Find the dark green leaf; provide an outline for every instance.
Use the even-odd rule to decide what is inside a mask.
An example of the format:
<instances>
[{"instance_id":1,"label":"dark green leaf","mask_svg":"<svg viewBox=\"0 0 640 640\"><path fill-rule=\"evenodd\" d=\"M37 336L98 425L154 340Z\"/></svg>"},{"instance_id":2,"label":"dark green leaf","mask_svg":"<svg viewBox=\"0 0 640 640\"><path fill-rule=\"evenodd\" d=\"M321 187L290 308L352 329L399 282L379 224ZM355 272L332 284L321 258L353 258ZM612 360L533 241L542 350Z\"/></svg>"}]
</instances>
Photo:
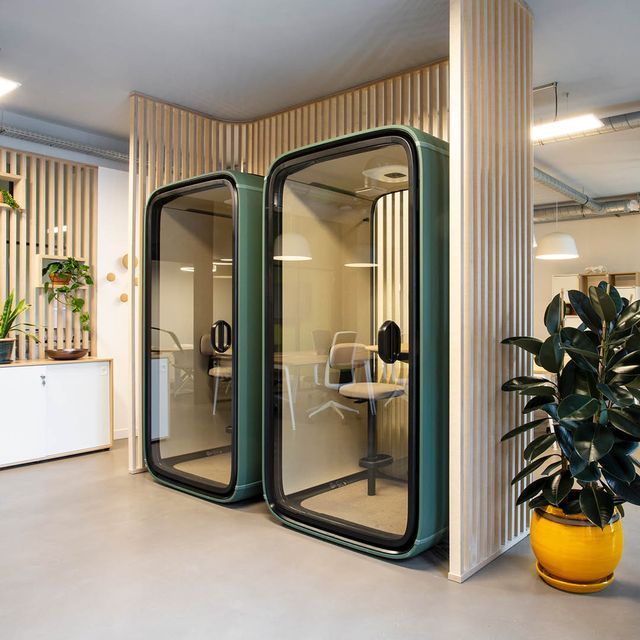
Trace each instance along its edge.
<instances>
[{"instance_id":1,"label":"dark green leaf","mask_svg":"<svg viewBox=\"0 0 640 640\"><path fill-rule=\"evenodd\" d=\"M570 460L570 469L571 473L574 478L583 482L596 482L600 477L600 473L598 463L594 462L592 463L588 463L581 458L575 451Z\"/></svg>"},{"instance_id":2,"label":"dark green leaf","mask_svg":"<svg viewBox=\"0 0 640 640\"><path fill-rule=\"evenodd\" d=\"M557 373L561 370L564 357L564 352L561 343L559 334L554 334L547 339L541 346L538 356L538 363L546 370L552 373Z\"/></svg>"},{"instance_id":3,"label":"dark green leaf","mask_svg":"<svg viewBox=\"0 0 640 640\"><path fill-rule=\"evenodd\" d=\"M635 479L636 473L634 465L630 457L626 454L621 452L615 446L610 453L605 456L599 461L604 471L611 475L628 484Z\"/></svg>"},{"instance_id":4,"label":"dark green leaf","mask_svg":"<svg viewBox=\"0 0 640 640\"><path fill-rule=\"evenodd\" d=\"M549 478L549 481L543 486L543 495L548 502L553 505L557 505L566 498L573 487L574 480L569 471L567 470L553 476Z\"/></svg>"},{"instance_id":5,"label":"dark green leaf","mask_svg":"<svg viewBox=\"0 0 640 640\"><path fill-rule=\"evenodd\" d=\"M636 376L640 374L640 351L636 351L627 354L618 361L613 364L608 366L608 370L612 371L618 374L632 375Z\"/></svg>"},{"instance_id":6,"label":"dark green leaf","mask_svg":"<svg viewBox=\"0 0 640 640\"><path fill-rule=\"evenodd\" d=\"M636 505L640 506L640 477L636 476L635 480L628 484L618 479L603 469L603 475L608 485L615 494L624 500Z\"/></svg>"},{"instance_id":7,"label":"dark green leaf","mask_svg":"<svg viewBox=\"0 0 640 640\"><path fill-rule=\"evenodd\" d=\"M570 459L573 453L575 456L575 450L573 444L573 438L569 430L561 424L556 424L554 428L557 441L562 453L566 459Z\"/></svg>"},{"instance_id":8,"label":"dark green leaf","mask_svg":"<svg viewBox=\"0 0 640 640\"><path fill-rule=\"evenodd\" d=\"M640 319L640 300L637 300L624 309L618 318L615 326L614 333L618 333L636 324Z\"/></svg>"},{"instance_id":9,"label":"dark green leaf","mask_svg":"<svg viewBox=\"0 0 640 640\"><path fill-rule=\"evenodd\" d=\"M583 514L595 525L602 529L611 519L613 515L614 507L613 497L608 492L603 489L589 485L580 492L580 506Z\"/></svg>"},{"instance_id":10,"label":"dark green leaf","mask_svg":"<svg viewBox=\"0 0 640 640\"><path fill-rule=\"evenodd\" d=\"M542 341L536 338L528 337L510 337L502 340L502 344L509 345L513 345L523 349L537 356L542 345Z\"/></svg>"},{"instance_id":11,"label":"dark green leaf","mask_svg":"<svg viewBox=\"0 0 640 640\"><path fill-rule=\"evenodd\" d=\"M532 442L528 444L523 453L524 460L530 461L546 451L556 440L554 433L544 434L535 438Z\"/></svg>"},{"instance_id":12,"label":"dark green leaf","mask_svg":"<svg viewBox=\"0 0 640 640\"><path fill-rule=\"evenodd\" d=\"M542 471L542 475L547 476L552 472L556 470L562 465L562 460L557 461L550 464Z\"/></svg>"},{"instance_id":13,"label":"dark green leaf","mask_svg":"<svg viewBox=\"0 0 640 640\"><path fill-rule=\"evenodd\" d=\"M613 408L609 410L609 420L616 428L631 436L635 439L640 439L640 422L630 408L624 409L617 409Z\"/></svg>"},{"instance_id":14,"label":"dark green leaf","mask_svg":"<svg viewBox=\"0 0 640 640\"><path fill-rule=\"evenodd\" d=\"M591 418L598 410L599 406L599 402L592 397L578 394L573 394L563 399L558 408L558 414L561 419L581 420Z\"/></svg>"},{"instance_id":15,"label":"dark green leaf","mask_svg":"<svg viewBox=\"0 0 640 640\"><path fill-rule=\"evenodd\" d=\"M512 485L514 485L521 480L536 470L544 464L548 460L549 460L554 454L539 458L530 464L526 466L520 471L514 477L511 482Z\"/></svg>"},{"instance_id":16,"label":"dark green leaf","mask_svg":"<svg viewBox=\"0 0 640 640\"><path fill-rule=\"evenodd\" d=\"M554 404L555 398L552 396L535 396L528 400L523 409L522 413L524 414L529 413L536 410L543 410L544 405L550 404Z\"/></svg>"},{"instance_id":17,"label":"dark green leaf","mask_svg":"<svg viewBox=\"0 0 640 640\"><path fill-rule=\"evenodd\" d=\"M528 422L513 429L506 433L501 439L501 441L507 440L536 427L544 423L548 422L548 418L541 418Z\"/></svg>"},{"instance_id":18,"label":"dark green leaf","mask_svg":"<svg viewBox=\"0 0 640 640\"><path fill-rule=\"evenodd\" d=\"M535 480L528 485L520 494L516 502L516 505L519 505L536 496L541 491L543 486L549 478L544 477Z\"/></svg>"},{"instance_id":19,"label":"dark green leaf","mask_svg":"<svg viewBox=\"0 0 640 640\"><path fill-rule=\"evenodd\" d=\"M589 297L594 310L601 320L608 322L615 320L617 315L615 304L609 295L599 287L590 286L589 289Z\"/></svg>"},{"instance_id":20,"label":"dark green leaf","mask_svg":"<svg viewBox=\"0 0 640 640\"><path fill-rule=\"evenodd\" d=\"M555 387L546 384L544 385L540 385L527 387L519 391L519 394L523 396L547 396L555 393L556 391Z\"/></svg>"},{"instance_id":21,"label":"dark green leaf","mask_svg":"<svg viewBox=\"0 0 640 640\"><path fill-rule=\"evenodd\" d=\"M544 317L544 323L550 335L556 334L560 330L561 310L561 305L563 304L558 293L552 300L546 309Z\"/></svg>"},{"instance_id":22,"label":"dark green leaf","mask_svg":"<svg viewBox=\"0 0 640 640\"><path fill-rule=\"evenodd\" d=\"M622 311L623 307L623 301L618 291L614 286L610 286L608 293L614 303L616 311L616 314L618 314ZM606 292L607 290L607 283L603 281L598 286Z\"/></svg>"},{"instance_id":23,"label":"dark green leaf","mask_svg":"<svg viewBox=\"0 0 640 640\"><path fill-rule=\"evenodd\" d=\"M597 387L600 392L615 405L618 406L625 407L634 404L634 396L623 386L614 386L602 384L598 384Z\"/></svg>"},{"instance_id":24,"label":"dark green leaf","mask_svg":"<svg viewBox=\"0 0 640 640\"><path fill-rule=\"evenodd\" d=\"M596 333L600 333L601 329L601 322L593 308L589 299L582 291L572 290L567 293L571 304L576 313L587 327Z\"/></svg>"},{"instance_id":25,"label":"dark green leaf","mask_svg":"<svg viewBox=\"0 0 640 640\"><path fill-rule=\"evenodd\" d=\"M529 505L528 505L530 509L541 508L545 507L549 504L542 494L529 501Z\"/></svg>"},{"instance_id":26,"label":"dark green leaf","mask_svg":"<svg viewBox=\"0 0 640 640\"><path fill-rule=\"evenodd\" d=\"M519 376L509 380L502 385L502 391L519 391L526 388L546 384L551 384L551 381L546 378L529 376Z\"/></svg>"},{"instance_id":27,"label":"dark green leaf","mask_svg":"<svg viewBox=\"0 0 640 640\"><path fill-rule=\"evenodd\" d=\"M598 461L601 458L609 453L614 445L615 439L611 430L594 423L586 423L577 428L573 435L573 441L575 449L582 459L589 463Z\"/></svg>"}]
</instances>

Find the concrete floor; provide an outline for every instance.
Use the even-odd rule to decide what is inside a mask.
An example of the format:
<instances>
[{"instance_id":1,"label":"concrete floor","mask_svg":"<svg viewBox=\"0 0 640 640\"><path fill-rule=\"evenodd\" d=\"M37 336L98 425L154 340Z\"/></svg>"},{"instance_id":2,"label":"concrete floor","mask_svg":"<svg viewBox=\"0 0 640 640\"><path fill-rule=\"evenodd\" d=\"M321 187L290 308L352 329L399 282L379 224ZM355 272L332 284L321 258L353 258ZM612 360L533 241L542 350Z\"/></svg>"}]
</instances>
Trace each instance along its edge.
<instances>
[{"instance_id":1,"label":"concrete floor","mask_svg":"<svg viewBox=\"0 0 640 640\"><path fill-rule=\"evenodd\" d=\"M142 639L340 639L541 638L628 640L640 634L640 509L629 508L625 522L626 550L614 585L601 595L577 596L555 591L536 578L528 541L522 543L461 586L446 580L446 557L441 549L400 564L381 561L309 537L277 525L260 502L234 507L216 506L158 485L146 474L131 476L126 472L126 450L121 442L114 451L0 471L0 636L3 640Z\"/></svg>"}]
</instances>

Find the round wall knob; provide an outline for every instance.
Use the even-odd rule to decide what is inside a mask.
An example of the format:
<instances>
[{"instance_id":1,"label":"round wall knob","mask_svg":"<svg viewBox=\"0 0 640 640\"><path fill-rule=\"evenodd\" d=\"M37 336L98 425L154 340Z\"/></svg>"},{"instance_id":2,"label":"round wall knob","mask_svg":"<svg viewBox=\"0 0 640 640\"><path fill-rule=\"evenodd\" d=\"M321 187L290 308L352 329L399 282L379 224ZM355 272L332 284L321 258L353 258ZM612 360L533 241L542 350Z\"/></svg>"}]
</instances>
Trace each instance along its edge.
<instances>
[{"instance_id":1,"label":"round wall knob","mask_svg":"<svg viewBox=\"0 0 640 640\"><path fill-rule=\"evenodd\" d=\"M106 276L107 281L111 282L115 281L116 277L116 275L115 274L110 272Z\"/></svg>"},{"instance_id":2,"label":"round wall knob","mask_svg":"<svg viewBox=\"0 0 640 640\"><path fill-rule=\"evenodd\" d=\"M121 261L125 269L129 269L129 259L128 254L126 254L122 257ZM135 257L134 262L134 268L138 266L138 259L139 258Z\"/></svg>"},{"instance_id":3,"label":"round wall knob","mask_svg":"<svg viewBox=\"0 0 640 640\"><path fill-rule=\"evenodd\" d=\"M123 292L120 296L120 301L123 302L127 302L128 300L128 294L124 293Z\"/></svg>"}]
</instances>

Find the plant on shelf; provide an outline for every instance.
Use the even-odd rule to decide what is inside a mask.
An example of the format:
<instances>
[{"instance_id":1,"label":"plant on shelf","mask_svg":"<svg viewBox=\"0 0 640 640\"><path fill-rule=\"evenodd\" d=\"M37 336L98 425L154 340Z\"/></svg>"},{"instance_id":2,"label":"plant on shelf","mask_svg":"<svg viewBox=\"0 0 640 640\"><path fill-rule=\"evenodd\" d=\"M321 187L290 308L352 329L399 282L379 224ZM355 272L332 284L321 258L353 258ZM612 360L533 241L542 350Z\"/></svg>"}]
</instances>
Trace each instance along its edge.
<instances>
[{"instance_id":1,"label":"plant on shelf","mask_svg":"<svg viewBox=\"0 0 640 640\"><path fill-rule=\"evenodd\" d=\"M42 269L43 276L48 276L49 280L44 282L44 288L49 303L55 300L71 309L73 313L79 314L80 323L83 331L90 331L90 315L84 310L85 300L78 294L82 288L93 285L93 280L90 274L90 267L71 257L63 260L51 262Z\"/></svg>"},{"instance_id":2,"label":"plant on shelf","mask_svg":"<svg viewBox=\"0 0 640 640\"><path fill-rule=\"evenodd\" d=\"M15 342L15 338L9 337L9 333L16 332L23 333L27 338L32 339L38 342L38 338L33 334L29 332L26 328L35 326L34 324L19 321L20 316L26 312L31 307L24 299L20 300L14 305L14 292L12 291L8 296L4 303L0 317L0 363L12 362L12 354Z\"/></svg>"},{"instance_id":3,"label":"plant on shelf","mask_svg":"<svg viewBox=\"0 0 640 640\"><path fill-rule=\"evenodd\" d=\"M16 201L8 190L0 190L0 202L5 204L14 209L19 209L21 208L17 201Z\"/></svg>"},{"instance_id":4,"label":"plant on shelf","mask_svg":"<svg viewBox=\"0 0 640 640\"><path fill-rule=\"evenodd\" d=\"M636 470L640 463L633 455L640 440L640 301L630 303L605 281L589 288L589 295L575 290L568 292L569 301L582 323L578 328L564 326L565 304L557 294L546 309L544 321L549 336L545 341L530 337L513 337L503 340L503 344L513 345L533 354L536 365L552 375L517 377L507 381L502 389L528 398L522 413L544 412L545 417L530 420L506 433L503 441L552 423L526 446L523 453L526 464L512 480L513 485L535 473L539 476L521 490L516 504L527 502L533 512L531 532L532 547L538 560L538 573L547 582L567 591L591 592L602 589L613 580L613 571L621 556L623 543L621 520L624 502L640 505L640 478Z\"/></svg>"}]
</instances>

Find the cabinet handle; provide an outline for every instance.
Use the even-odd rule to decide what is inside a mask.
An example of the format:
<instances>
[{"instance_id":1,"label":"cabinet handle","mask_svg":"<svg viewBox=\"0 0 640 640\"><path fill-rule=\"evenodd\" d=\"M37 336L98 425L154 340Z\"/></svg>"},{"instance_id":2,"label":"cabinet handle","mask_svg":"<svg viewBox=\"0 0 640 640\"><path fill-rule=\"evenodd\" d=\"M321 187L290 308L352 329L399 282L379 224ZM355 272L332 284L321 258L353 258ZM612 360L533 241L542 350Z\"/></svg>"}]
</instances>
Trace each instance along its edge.
<instances>
[{"instance_id":1,"label":"cabinet handle","mask_svg":"<svg viewBox=\"0 0 640 640\"><path fill-rule=\"evenodd\" d=\"M46 376L44 375L40 375L41 381L41 383L43 387L46 386Z\"/></svg>"}]
</instances>

